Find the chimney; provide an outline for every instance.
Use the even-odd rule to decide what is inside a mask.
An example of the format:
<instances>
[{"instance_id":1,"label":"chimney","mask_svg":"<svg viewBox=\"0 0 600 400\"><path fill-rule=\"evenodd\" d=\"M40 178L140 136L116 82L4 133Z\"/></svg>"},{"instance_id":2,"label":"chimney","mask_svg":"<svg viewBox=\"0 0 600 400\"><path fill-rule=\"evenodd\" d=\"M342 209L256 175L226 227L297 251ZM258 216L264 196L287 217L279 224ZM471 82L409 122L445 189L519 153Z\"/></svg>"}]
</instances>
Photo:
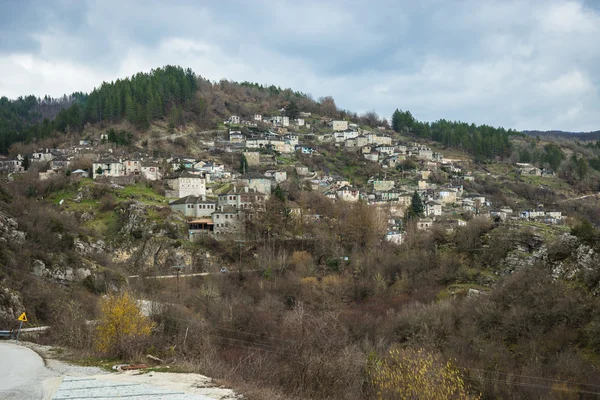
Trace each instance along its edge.
<instances>
[{"instance_id":1,"label":"chimney","mask_svg":"<svg viewBox=\"0 0 600 400\"><path fill-rule=\"evenodd\" d=\"M245 186L244 188L246 193L248 193L249 189L248 186Z\"/></svg>"}]
</instances>

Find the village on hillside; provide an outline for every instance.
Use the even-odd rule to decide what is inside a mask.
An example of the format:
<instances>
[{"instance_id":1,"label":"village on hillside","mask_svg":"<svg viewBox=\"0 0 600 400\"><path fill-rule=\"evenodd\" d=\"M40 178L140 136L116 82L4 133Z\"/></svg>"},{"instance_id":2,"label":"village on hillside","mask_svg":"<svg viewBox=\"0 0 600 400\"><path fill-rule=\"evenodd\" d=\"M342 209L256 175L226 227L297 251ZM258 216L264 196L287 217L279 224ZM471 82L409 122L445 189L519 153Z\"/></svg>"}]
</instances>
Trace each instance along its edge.
<instances>
[{"instance_id":1,"label":"village on hillside","mask_svg":"<svg viewBox=\"0 0 600 400\"><path fill-rule=\"evenodd\" d=\"M408 209L417 201L419 210L416 221L417 230L427 230L438 225L450 231L476 216L501 221L519 219L551 224L562 224L565 217L560 211L546 210L541 203L533 209L513 209L504 204L494 204L483 195L465 190L463 184L474 181L478 174L490 175L489 171L472 171L470 160L450 157L423 144L403 140L394 132L382 126L375 128L363 127L349 121L321 118L299 111L298 117L254 115L244 118L233 115L224 122L218 138L202 142L211 159L199 159L185 155L173 154L165 155L140 149L130 154L114 144L114 132L83 140L76 144L0 159L0 172L9 178L34 166L41 181L60 174L106 181L120 185L128 185L140 180L160 182L171 209L184 215L188 222L189 239L194 240L203 235L232 238L243 235L246 220L255 212L264 210L265 203L278 186L294 176L308 189L322 194L333 201L348 202L364 202L385 212L388 228L385 240L400 244L406 236L405 221ZM377 162L383 172L373 176L361 185L338 173L312 169L301 160L317 160L324 157L323 148L356 156L364 166ZM518 162L514 167L515 174L542 177L555 175L553 171ZM300 206L291 202L287 210L292 217L315 220L316 224L323 216L301 210ZM86 169L78 168L85 159L90 166ZM227 167L223 159L233 160Z\"/></svg>"}]
</instances>

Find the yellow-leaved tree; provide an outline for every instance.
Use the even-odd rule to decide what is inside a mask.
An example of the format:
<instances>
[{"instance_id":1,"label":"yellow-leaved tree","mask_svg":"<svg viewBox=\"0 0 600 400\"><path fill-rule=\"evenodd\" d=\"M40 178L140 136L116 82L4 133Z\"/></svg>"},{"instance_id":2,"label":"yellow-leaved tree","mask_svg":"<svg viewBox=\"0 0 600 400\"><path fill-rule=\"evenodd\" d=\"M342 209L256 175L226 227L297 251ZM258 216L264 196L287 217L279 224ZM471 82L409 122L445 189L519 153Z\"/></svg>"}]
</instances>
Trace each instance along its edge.
<instances>
[{"instance_id":1,"label":"yellow-leaved tree","mask_svg":"<svg viewBox=\"0 0 600 400\"><path fill-rule=\"evenodd\" d=\"M388 355L374 363L369 370L370 377L379 399L398 399L415 400L419 399L436 400L456 399L467 400L479 399L480 396L471 394L467 391L459 370L449 362L443 362L439 356L428 352L423 349L399 349L395 348L390 350Z\"/></svg>"},{"instance_id":2,"label":"yellow-leaved tree","mask_svg":"<svg viewBox=\"0 0 600 400\"><path fill-rule=\"evenodd\" d=\"M96 337L95 344L96 350L104 354L122 357L134 350L143 338L150 336L154 324L148 317L144 316L139 308L135 299L128 292L124 292L120 294L112 294L101 299L101 316L100 321L96 329Z\"/></svg>"}]
</instances>

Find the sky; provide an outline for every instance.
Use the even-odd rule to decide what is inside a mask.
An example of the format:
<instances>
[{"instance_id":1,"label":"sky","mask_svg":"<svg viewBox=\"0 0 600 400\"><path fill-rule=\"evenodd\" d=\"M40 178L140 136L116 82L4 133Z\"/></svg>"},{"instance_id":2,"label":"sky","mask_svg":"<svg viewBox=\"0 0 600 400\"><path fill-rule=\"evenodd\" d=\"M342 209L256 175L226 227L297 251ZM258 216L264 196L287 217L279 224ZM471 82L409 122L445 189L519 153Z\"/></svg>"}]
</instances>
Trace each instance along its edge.
<instances>
[{"instance_id":1,"label":"sky","mask_svg":"<svg viewBox=\"0 0 600 400\"><path fill-rule=\"evenodd\" d=\"M12 98L27 94L59 96L77 91L89 92L103 83L166 65L179 65L213 81L224 79L277 85L310 94L314 98L332 95L339 107L360 113L374 110L388 120L395 109L408 110L419 120L432 121L442 118L517 129L584 131L600 130L600 0L433 0L411 1L389 0L338 1L320 0L240 0L236 1L154 0L0 0L0 95Z\"/></svg>"}]
</instances>

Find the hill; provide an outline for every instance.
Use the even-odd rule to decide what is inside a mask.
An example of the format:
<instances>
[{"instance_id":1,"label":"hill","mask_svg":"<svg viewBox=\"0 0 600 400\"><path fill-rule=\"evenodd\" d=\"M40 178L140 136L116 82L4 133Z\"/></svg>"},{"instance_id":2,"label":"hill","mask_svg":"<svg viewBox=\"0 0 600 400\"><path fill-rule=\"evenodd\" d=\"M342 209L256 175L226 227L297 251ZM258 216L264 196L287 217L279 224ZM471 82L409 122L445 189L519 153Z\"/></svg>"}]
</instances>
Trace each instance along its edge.
<instances>
[{"instance_id":1,"label":"hill","mask_svg":"<svg viewBox=\"0 0 600 400\"><path fill-rule=\"evenodd\" d=\"M531 130L527 130L522 133L535 137L539 136L547 139L552 138L562 138L572 140L590 141L591 140L595 141L600 140L600 130L596 131L584 132L572 132L555 130L545 131Z\"/></svg>"},{"instance_id":2,"label":"hill","mask_svg":"<svg viewBox=\"0 0 600 400\"><path fill-rule=\"evenodd\" d=\"M16 317L25 309L32 324L52 327L33 340L68 348L56 352L88 365L148 363L150 353L160 369L204 373L255 399L376 399L394 390L423 389L423 397L434 398L430 393L460 393L463 398L564 398L564 394L583 397L600 385L599 361L600 292L600 209L597 204L600 181L600 144L529 136L509 129L454 121L417 122L408 111L396 111L389 122L372 112L361 115L338 109L333 98L312 99L304 93L251 83L211 82L179 67L167 67L102 85L89 94L74 95L44 114L38 99L3 100L5 146L13 156L6 165L28 168L0 175L0 327L17 327ZM123 292L130 301L109 305ZM107 330L105 320L120 322Z\"/></svg>"},{"instance_id":3,"label":"hill","mask_svg":"<svg viewBox=\"0 0 600 400\"><path fill-rule=\"evenodd\" d=\"M54 114L42 114L37 111L49 102L31 96L13 101L3 98L0 102L0 153L6 154L13 143L33 143L52 137L81 136L88 125L100 126L127 123L130 129L139 133L138 137L144 137L151 128L161 122L170 133L191 126L196 130L217 129L230 115L238 115L247 118L256 114L279 114L294 118L298 116L299 111L331 119L349 120L360 126L390 128L390 123L373 112L358 115L350 111L338 109L332 97L323 97L316 101L306 94L288 89L247 82L238 83L229 81L211 82L188 69L172 66L167 66L101 85L89 94L76 93L57 104ZM514 130L441 120L432 123L416 121L408 111L402 113L397 109L391 119L391 126L396 132L411 134L418 138L435 140L445 146L463 150L478 158L505 157L511 152L510 137L520 134Z\"/></svg>"}]
</instances>

